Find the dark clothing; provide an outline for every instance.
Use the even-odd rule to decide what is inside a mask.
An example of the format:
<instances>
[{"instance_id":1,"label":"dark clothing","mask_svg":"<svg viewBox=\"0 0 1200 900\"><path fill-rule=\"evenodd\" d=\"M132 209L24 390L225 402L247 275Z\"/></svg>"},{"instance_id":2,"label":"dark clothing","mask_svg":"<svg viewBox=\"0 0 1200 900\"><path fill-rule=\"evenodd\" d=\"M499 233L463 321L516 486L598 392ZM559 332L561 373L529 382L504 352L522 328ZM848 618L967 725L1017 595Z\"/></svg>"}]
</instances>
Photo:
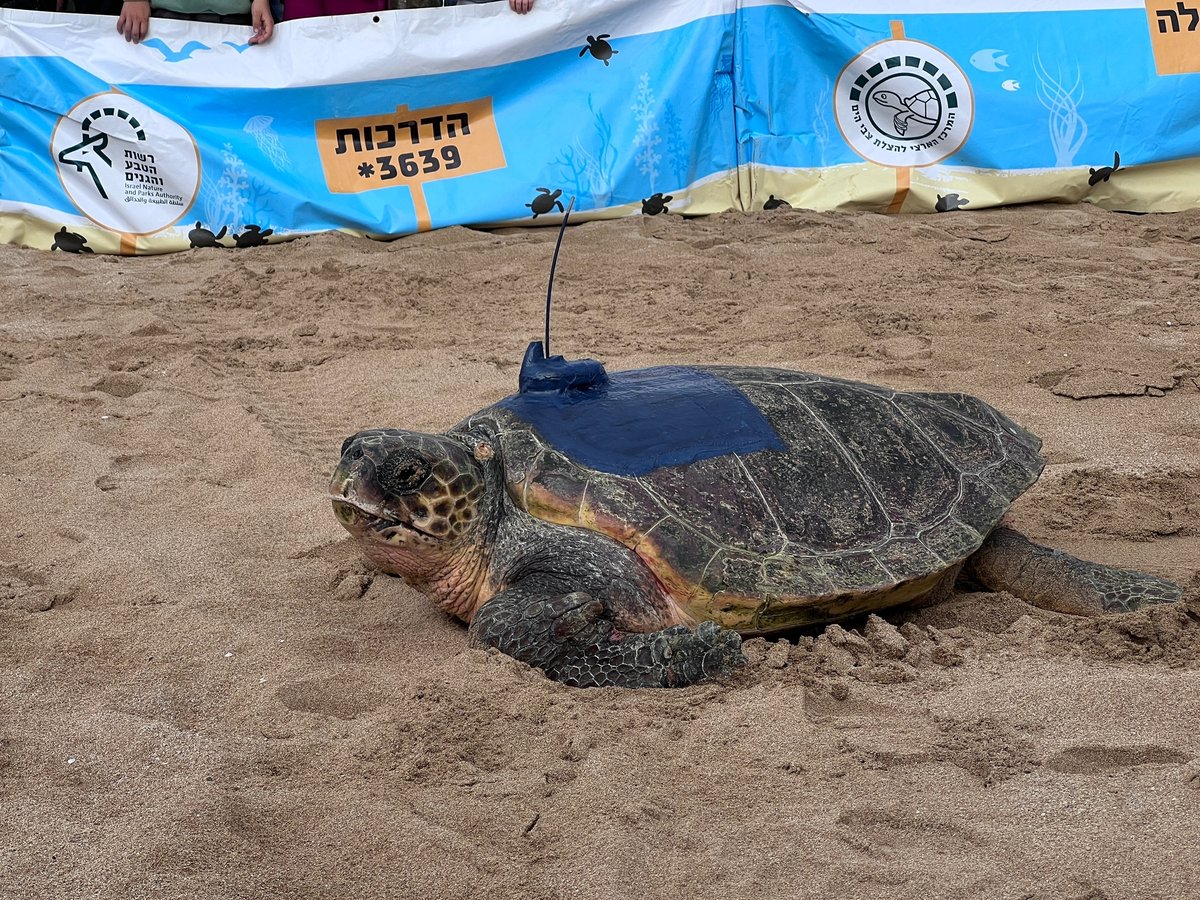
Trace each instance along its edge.
<instances>
[{"instance_id":1,"label":"dark clothing","mask_svg":"<svg viewBox=\"0 0 1200 900\"><path fill-rule=\"evenodd\" d=\"M152 7L151 13L152 17L226 24L244 25L248 26L252 25L252 16L248 14L241 14L221 15L213 13L195 13L191 14L181 13L170 10L154 8Z\"/></svg>"}]
</instances>

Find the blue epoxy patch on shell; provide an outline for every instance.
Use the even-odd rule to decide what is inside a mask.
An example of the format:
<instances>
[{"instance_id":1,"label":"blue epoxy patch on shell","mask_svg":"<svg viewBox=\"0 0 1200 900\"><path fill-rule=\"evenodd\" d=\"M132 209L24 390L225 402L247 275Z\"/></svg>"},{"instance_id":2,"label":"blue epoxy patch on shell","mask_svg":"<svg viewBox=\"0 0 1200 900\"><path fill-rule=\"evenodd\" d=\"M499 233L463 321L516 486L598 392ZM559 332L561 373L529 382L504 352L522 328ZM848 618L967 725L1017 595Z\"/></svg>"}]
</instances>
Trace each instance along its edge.
<instances>
[{"instance_id":1,"label":"blue epoxy patch on shell","mask_svg":"<svg viewBox=\"0 0 1200 900\"><path fill-rule=\"evenodd\" d=\"M558 392L527 392L511 396L497 403L531 425L549 444L581 464L600 471L622 475L644 475L660 467L680 465L730 453L747 454L767 449L782 450L786 447L758 408L733 385L714 375L687 367L667 366L613 373L603 385Z\"/></svg>"}]
</instances>

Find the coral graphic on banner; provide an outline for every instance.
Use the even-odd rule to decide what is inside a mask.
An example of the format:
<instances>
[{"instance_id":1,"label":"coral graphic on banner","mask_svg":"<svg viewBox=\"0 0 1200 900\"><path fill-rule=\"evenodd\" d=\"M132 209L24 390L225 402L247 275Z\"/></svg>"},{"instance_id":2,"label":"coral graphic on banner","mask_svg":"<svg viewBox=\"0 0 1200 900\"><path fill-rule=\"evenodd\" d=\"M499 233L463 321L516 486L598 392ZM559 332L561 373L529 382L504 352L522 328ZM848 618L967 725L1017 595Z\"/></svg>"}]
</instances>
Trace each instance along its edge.
<instances>
[{"instance_id":1,"label":"coral graphic on banner","mask_svg":"<svg viewBox=\"0 0 1200 900\"><path fill-rule=\"evenodd\" d=\"M75 105L66 115L60 118L52 136L50 150L65 191L79 211L99 225L124 234L141 235L159 232L178 221L195 199L200 183L199 152L190 134L180 125L125 94L113 92L92 96Z\"/></svg>"},{"instance_id":2,"label":"coral graphic on banner","mask_svg":"<svg viewBox=\"0 0 1200 900\"><path fill-rule=\"evenodd\" d=\"M592 132L580 131L575 134L573 144L564 148L554 162L561 174L560 180L569 186L569 193L578 197L592 207L602 208L608 205L612 196L612 173L618 158L617 150L613 143L612 129L601 110L596 109L593 98L590 94L586 100L594 125Z\"/></svg>"},{"instance_id":3,"label":"coral graphic on banner","mask_svg":"<svg viewBox=\"0 0 1200 900\"><path fill-rule=\"evenodd\" d=\"M205 186L202 196L206 220L213 223L225 223L237 221L248 201L248 175L243 160L234 152L232 144L227 143L223 146L222 155L224 166L220 179L214 183L210 180Z\"/></svg>"},{"instance_id":4,"label":"coral graphic on banner","mask_svg":"<svg viewBox=\"0 0 1200 900\"><path fill-rule=\"evenodd\" d=\"M971 86L963 70L945 54L931 45L907 39L892 39L873 44L845 66L837 80L834 99L835 119L846 141L856 153L870 161L890 167L918 167L932 165L953 154L965 143L972 125L974 109Z\"/></svg>"},{"instance_id":5,"label":"coral graphic on banner","mask_svg":"<svg viewBox=\"0 0 1200 900\"><path fill-rule=\"evenodd\" d=\"M639 172L646 177L650 188L654 188L658 172L658 165L662 158L658 150L661 140L655 114L657 106L654 91L650 83L649 73L643 73L638 82L638 88L630 109L638 126L634 141L638 149L636 159Z\"/></svg>"}]
</instances>

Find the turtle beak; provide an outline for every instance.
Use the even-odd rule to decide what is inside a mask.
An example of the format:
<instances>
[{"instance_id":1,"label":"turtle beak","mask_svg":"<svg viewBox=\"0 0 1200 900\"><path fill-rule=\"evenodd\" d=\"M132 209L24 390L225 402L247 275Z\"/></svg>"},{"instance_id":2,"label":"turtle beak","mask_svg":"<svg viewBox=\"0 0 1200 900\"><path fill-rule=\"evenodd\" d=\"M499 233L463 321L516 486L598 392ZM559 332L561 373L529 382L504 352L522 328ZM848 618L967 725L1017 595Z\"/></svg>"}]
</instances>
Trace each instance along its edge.
<instances>
[{"instance_id":1,"label":"turtle beak","mask_svg":"<svg viewBox=\"0 0 1200 900\"><path fill-rule=\"evenodd\" d=\"M347 529L368 525L377 531L398 525L414 529L412 512L406 504L389 495L379 476L395 443L386 439L392 435L405 436L408 432L376 430L357 433L343 443L341 458L331 477L329 497L333 504L335 515Z\"/></svg>"},{"instance_id":2,"label":"turtle beak","mask_svg":"<svg viewBox=\"0 0 1200 900\"><path fill-rule=\"evenodd\" d=\"M352 511L357 511L380 517L384 516L384 496L376 474L376 462L366 450L358 434L344 442L342 456L331 477L329 496L333 502L335 514L343 524L349 526L356 518Z\"/></svg>"}]
</instances>

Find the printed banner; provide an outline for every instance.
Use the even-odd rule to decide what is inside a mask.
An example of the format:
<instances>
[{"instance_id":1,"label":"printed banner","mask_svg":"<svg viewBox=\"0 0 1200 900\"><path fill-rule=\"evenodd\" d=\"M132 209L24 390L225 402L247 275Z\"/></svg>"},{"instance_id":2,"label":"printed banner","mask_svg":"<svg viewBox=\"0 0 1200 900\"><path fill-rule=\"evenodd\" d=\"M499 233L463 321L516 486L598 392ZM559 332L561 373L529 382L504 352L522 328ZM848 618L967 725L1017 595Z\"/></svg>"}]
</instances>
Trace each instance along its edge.
<instances>
[{"instance_id":1,"label":"printed banner","mask_svg":"<svg viewBox=\"0 0 1200 900\"><path fill-rule=\"evenodd\" d=\"M540 0L531 14L517 17L504 2L283 22L267 45L249 46L249 28L158 19L141 45L126 44L109 18L0 9L0 241L71 252L150 253L198 247L244 247L332 229L386 238L449 225L553 224L573 196L577 219L799 207L941 212L1036 201L1088 202L1139 213L1200 207L1200 8L1151 0L1059 0L1037 5L1019 0L965 0L950 13L930 2L881 4L868 0L811 6L777 0L695 0L686 4L635 0Z\"/></svg>"}]
</instances>

